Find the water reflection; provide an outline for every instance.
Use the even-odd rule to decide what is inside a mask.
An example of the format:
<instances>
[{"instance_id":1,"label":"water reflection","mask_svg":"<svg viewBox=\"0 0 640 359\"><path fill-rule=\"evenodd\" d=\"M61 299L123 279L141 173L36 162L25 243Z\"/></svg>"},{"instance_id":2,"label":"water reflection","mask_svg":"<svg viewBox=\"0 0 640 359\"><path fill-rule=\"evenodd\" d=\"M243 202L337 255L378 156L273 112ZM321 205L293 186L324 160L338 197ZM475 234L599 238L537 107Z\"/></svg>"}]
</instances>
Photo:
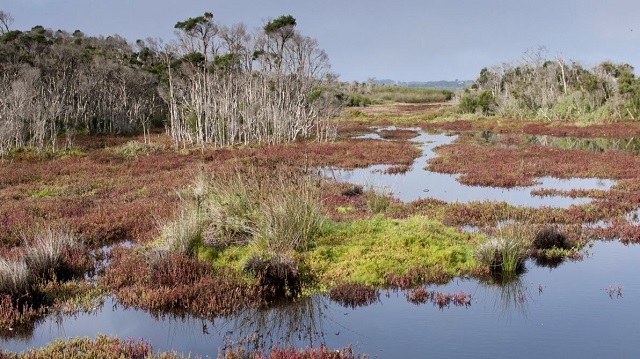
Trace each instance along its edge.
<instances>
[{"instance_id":1,"label":"water reflection","mask_svg":"<svg viewBox=\"0 0 640 359\"><path fill-rule=\"evenodd\" d=\"M633 154L640 154L640 138L613 139L603 138L589 138L561 137L546 135L530 135L508 134L501 134L488 131L481 131L477 136L487 143L497 145L526 144L555 147L567 150L584 150L597 153L615 151L632 153Z\"/></svg>"},{"instance_id":2,"label":"water reflection","mask_svg":"<svg viewBox=\"0 0 640 359\"><path fill-rule=\"evenodd\" d=\"M238 345L256 350L265 351L276 345L280 347L315 347L325 342L326 331L324 323L330 319L327 313L328 307L327 301L324 296L315 295L310 297L301 299L294 302L283 303L272 308L267 309L251 308L243 311L225 323L222 328L229 327L225 332L224 340L226 348Z\"/></svg>"},{"instance_id":3,"label":"water reflection","mask_svg":"<svg viewBox=\"0 0 640 359\"><path fill-rule=\"evenodd\" d=\"M633 138L625 139L616 139L594 138L590 139L566 137L542 136L526 136L527 141L532 144L536 144L546 146L552 146L564 149L585 150L593 152L601 152L618 151L627 152L635 154L640 154L640 139Z\"/></svg>"},{"instance_id":4,"label":"water reflection","mask_svg":"<svg viewBox=\"0 0 640 359\"><path fill-rule=\"evenodd\" d=\"M515 314L519 314L523 318L527 318L528 314L528 307L529 301L532 297L531 292L525 281L523 280L523 276L514 274L505 276L501 275L494 276L484 281L478 282L483 288L486 293L494 296L495 310L501 315L510 318ZM540 294L543 292L540 289Z\"/></svg>"},{"instance_id":5,"label":"water reflection","mask_svg":"<svg viewBox=\"0 0 640 359\"><path fill-rule=\"evenodd\" d=\"M146 339L153 345L155 350L215 356L220 349L239 343L257 348L290 344L301 347L316 346L322 343L334 349L352 344L357 351L382 358L423 356L469 358L503 356L505 352L517 352L519 357L528 358L574 356L578 353L582 357L639 357L640 349L637 345L640 298L640 278L636 275L640 267L640 246L627 246L614 242L595 242L588 260L567 263L555 269L541 268L527 261L528 271L517 278L483 281L457 279L434 289L444 293L470 292L473 299L470 307L452 307L442 310L430 304L417 306L407 301L404 295L382 296L377 304L353 309L345 308L320 296L313 296L294 305L281 306L267 310L248 310L235 317L206 320L191 317L154 319L148 312L115 306L108 298L103 309L73 317L49 318L38 324L29 339L1 339L2 349L14 351L43 346L57 338L96 336L100 334ZM624 295L612 302L606 290L612 285L623 287Z\"/></svg>"},{"instance_id":6,"label":"water reflection","mask_svg":"<svg viewBox=\"0 0 640 359\"><path fill-rule=\"evenodd\" d=\"M421 144L423 155L416 160L410 170L404 174L387 174L383 172L391 166L385 165L375 165L364 169L344 170L326 170L325 174L333 177L337 180L373 187L389 188L393 195L404 202L408 202L422 198L433 198L449 202L456 202L466 203L474 201L504 201L515 206L525 206L538 207L545 206L567 208L572 205L578 205L590 202L590 198L572 198L557 196L540 197L531 195L531 190L548 189L568 190L575 189L592 189L609 190L615 181L604 179L560 179L549 177L538 178L540 184L529 187L520 187L508 189L489 187L468 186L458 182L455 175L444 174L425 170L428 160L437 155L432 151L435 147L452 143L457 137L444 134L430 134L420 131L420 136L410 140ZM377 134L370 134L366 138L376 138Z\"/></svg>"}]
</instances>

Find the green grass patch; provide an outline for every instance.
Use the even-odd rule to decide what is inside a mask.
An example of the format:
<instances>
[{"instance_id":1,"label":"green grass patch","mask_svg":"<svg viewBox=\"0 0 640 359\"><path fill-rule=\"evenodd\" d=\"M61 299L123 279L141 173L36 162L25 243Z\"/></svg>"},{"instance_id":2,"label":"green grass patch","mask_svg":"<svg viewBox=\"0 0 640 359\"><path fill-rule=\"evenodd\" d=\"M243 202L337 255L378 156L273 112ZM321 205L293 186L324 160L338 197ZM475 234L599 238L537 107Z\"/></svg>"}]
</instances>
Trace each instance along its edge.
<instances>
[{"instance_id":1,"label":"green grass patch","mask_svg":"<svg viewBox=\"0 0 640 359\"><path fill-rule=\"evenodd\" d=\"M386 101L406 103L428 103L445 102L451 100L453 92L449 90L434 89L426 88L417 88L398 86L374 86L371 91L370 97L381 100Z\"/></svg>"},{"instance_id":2,"label":"green grass patch","mask_svg":"<svg viewBox=\"0 0 640 359\"><path fill-rule=\"evenodd\" d=\"M318 285L335 285L346 281L371 285L385 285L386 275L403 275L415 268L438 268L452 275L458 275L470 272L478 265L473 257L473 247L480 239L470 234L463 234L437 221L420 216L416 216L401 220L391 219L381 216L377 216L370 219L335 225L333 233L322 236L315 248L304 255L309 270L319 281Z\"/></svg>"},{"instance_id":3,"label":"green grass patch","mask_svg":"<svg viewBox=\"0 0 640 359\"><path fill-rule=\"evenodd\" d=\"M31 197L37 198L56 197L62 196L68 194L69 190L68 186L42 186L39 190L29 193L30 198Z\"/></svg>"},{"instance_id":4,"label":"green grass patch","mask_svg":"<svg viewBox=\"0 0 640 359\"><path fill-rule=\"evenodd\" d=\"M141 156L146 156L157 153L161 152L165 149L163 145L156 143L145 143L133 140L123 145L116 148L112 149L113 153L121 156L127 159L133 160L138 158Z\"/></svg>"}]
</instances>

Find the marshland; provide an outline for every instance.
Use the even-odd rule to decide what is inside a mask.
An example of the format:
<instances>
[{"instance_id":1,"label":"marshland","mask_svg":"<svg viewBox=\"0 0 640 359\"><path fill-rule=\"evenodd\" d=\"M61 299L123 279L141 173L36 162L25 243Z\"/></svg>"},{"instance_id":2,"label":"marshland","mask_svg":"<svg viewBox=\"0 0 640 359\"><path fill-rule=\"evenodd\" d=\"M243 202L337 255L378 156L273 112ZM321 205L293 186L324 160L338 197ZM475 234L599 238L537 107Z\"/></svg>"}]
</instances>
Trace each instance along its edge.
<instances>
[{"instance_id":1,"label":"marshland","mask_svg":"<svg viewBox=\"0 0 640 359\"><path fill-rule=\"evenodd\" d=\"M640 83L631 65L605 61L591 69L538 50L518 62L482 69L473 85L455 90L413 88L382 84L341 82L330 70L329 59L316 40L299 33L292 15L279 16L253 32L241 24L225 26L208 13L175 23L177 41L141 40L132 45L119 36L95 37L37 26L25 31L4 29L0 38L0 243L0 335L4 358L63 357L68 354L102 357L346 358L363 357L489 357L513 353L520 357L552 357L564 355L633 357L638 355L640 280L636 275L640 236L640 122Z\"/></svg>"}]
</instances>

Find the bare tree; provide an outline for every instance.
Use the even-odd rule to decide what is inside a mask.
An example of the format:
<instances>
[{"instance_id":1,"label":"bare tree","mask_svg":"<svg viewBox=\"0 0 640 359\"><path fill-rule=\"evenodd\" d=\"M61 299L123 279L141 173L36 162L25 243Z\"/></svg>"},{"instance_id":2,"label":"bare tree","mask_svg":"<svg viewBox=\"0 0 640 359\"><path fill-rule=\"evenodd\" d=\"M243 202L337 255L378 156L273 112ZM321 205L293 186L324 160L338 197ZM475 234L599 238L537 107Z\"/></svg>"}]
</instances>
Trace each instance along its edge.
<instances>
[{"instance_id":1,"label":"bare tree","mask_svg":"<svg viewBox=\"0 0 640 359\"><path fill-rule=\"evenodd\" d=\"M11 25L14 21L13 17L8 13L4 12L5 11L0 10L0 35L4 35L10 31L10 27Z\"/></svg>"}]
</instances>

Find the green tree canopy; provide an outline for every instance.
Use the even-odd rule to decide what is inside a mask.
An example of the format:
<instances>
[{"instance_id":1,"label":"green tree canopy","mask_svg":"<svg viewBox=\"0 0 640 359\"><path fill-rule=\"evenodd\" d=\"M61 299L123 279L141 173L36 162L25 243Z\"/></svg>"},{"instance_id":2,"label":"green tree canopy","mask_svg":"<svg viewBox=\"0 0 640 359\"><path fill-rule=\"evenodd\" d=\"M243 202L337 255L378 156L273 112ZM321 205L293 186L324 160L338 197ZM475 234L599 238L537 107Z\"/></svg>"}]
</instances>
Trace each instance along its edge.
<instances>
[{"instance_id":1,"label":"green tree canopy","mask_svg":"<svg viewBox=\"0 0 640 359\"><path fill-rule=\"evenodd\" d=\"M287 28L292 28L296 26L296 20L293 16L289 15L284 15L268 22L264 27L264 31L268 34L272 34L280 31Z\"/></svg>"}]
</instances>

